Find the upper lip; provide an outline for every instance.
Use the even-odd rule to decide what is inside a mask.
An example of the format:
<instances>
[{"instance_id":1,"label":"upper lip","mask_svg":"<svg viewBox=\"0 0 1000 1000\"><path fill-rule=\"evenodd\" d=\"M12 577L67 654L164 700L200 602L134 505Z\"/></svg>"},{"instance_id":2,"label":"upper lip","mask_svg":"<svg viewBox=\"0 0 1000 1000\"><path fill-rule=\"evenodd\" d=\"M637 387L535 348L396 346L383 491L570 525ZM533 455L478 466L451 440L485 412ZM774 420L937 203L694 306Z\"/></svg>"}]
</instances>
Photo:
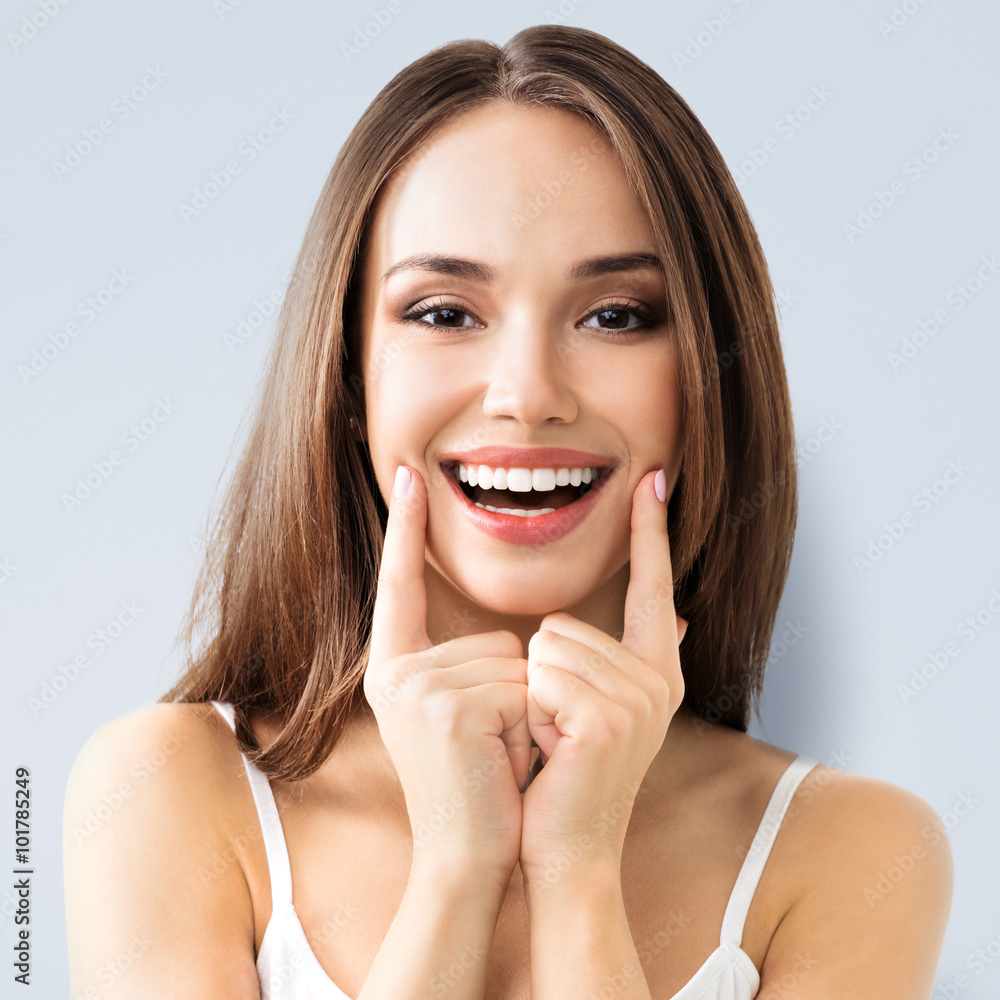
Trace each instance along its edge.
<instances>
[{"instance_id":1,"label":"upper lip","mask_svg":"<svg viewBox=\"0 0 1000 1000\"><path fill-rule=\"evenodd\" d=\"M441 455L441 463L460 462L467 465L472 464L485 465L492 468L583 468L587 467L610 468L616 464L611 457L591 452L566 448L544 447L485 446L471 450Z\"/></svg>"}]
</instances>

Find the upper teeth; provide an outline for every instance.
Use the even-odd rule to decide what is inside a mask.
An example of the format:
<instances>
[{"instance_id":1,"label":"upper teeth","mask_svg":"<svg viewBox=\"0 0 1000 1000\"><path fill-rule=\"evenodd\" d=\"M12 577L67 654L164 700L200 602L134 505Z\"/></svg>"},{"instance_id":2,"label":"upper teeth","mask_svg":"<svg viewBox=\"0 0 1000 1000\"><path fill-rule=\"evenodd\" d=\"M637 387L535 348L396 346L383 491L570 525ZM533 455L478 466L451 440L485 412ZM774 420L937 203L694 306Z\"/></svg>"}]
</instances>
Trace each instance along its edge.
<instances>
[{"instance_id":1,"label":"upper teeth","mask_svg":"<svg viewBox=\"0 0 1000 1000\"><path fill-rule=\"evenodd\" d=\"M468 465L459 462L459 476L461 481L486 489L505 489L516 492L541 491L552 491L558 486L587 484L596 477L599 470L595 467L571 468L494 468L484 465Z\"/></svg>"}]
</instances>

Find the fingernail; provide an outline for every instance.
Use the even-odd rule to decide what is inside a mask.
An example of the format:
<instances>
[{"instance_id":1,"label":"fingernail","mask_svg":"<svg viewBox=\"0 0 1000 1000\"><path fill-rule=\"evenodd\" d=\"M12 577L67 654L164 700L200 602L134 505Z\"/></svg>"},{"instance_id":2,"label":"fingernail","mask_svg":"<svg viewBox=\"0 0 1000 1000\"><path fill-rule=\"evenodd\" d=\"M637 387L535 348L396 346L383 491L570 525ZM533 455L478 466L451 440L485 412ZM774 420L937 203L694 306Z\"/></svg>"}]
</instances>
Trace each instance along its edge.
<instances>
[{"instance_id":1,"label":"fingernail","mask_svg":"<svg viewBox=\"0 0 1000 1000\"><path fill-rule=\"evenodd\" d=\"M393 497L399 499L406 495L409 489L412 477L408 469L401 465L397 467L393 491Z\"/></svg>"},{"instance_id":2,"label":"fingernail","mask_svg":"<svg viewBox=\"0 0 1000 1000\"><path fill-rule=\"evenodd\" d=\"M656 474L654 478L654 487L656 495L661 502L666 502L666 479L665 472L662 468Z\"/></svg>"}]
</instances>

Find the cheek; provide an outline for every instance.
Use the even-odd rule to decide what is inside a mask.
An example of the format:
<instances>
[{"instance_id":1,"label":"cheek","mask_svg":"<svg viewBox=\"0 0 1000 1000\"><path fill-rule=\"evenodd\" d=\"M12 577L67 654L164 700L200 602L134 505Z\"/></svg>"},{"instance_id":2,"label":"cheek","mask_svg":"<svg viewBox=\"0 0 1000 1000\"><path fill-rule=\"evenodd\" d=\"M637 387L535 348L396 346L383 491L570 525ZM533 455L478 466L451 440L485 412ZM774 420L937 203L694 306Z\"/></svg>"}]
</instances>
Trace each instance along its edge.
<instances>
[{"instance_id":1,"label":"cheek","mask_svg":"<svg viewBox=\"0 0 1000 1000\"><path fill-rule=\"evenodd\" d=\"M607 406L617 414L617 424L635 457L655 460L673 453L679 445L682 415L679 375L672 351L666 353L661 350L637 351L626 360L615 366L614 376L607 368L606 384L614 386L613 396L606 396Z\"/></svg>"},{"instance_id":2,"label":"cheek","mask_svg":"<svg viewBox=\"0 0 1000 1000\"><path fill-rule=\"evenodd\" d=\"M420 461L443 425L454 416L460 406L464 382L454 365L445 363L445 355L440 351L403 347L392 352L391 345L383 351L383 363L369 367L370 377L366 387L372 456L377 469L390 464L389 475L394 475L396 463L401 459L411 463ZM461 447L462 443L448 440L442 446Z\"/></svg>"}]
</instances>

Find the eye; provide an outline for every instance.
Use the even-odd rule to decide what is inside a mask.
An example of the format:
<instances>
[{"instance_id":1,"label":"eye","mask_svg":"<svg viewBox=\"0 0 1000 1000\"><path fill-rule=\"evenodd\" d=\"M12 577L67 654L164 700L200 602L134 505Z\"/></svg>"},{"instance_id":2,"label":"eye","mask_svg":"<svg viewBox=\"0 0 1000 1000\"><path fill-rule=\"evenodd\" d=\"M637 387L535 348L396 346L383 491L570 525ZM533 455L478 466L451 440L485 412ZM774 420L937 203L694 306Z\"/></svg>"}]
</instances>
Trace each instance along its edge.
<instances>
[{"instance_id":1,"label":"eye","mask_svg":"<svg viewBox=\"0 0 1000 1000\"><path fill-rule=\"evenodd\" d=\"M476 325L470 314L457 304L443 300L421 301L400 317L404 322L412 322L429 327L447 329L461 329ZM446 317L446 322L442 324L431 322L424 322L422 317L433 314ZM473 322L469 324L451 322L457 317L464 317Z\"/></svg>"},{"instance_id":2,"label":"eye","mask_svg":"<svg viewBox=\"0 0 1000 1000\"><path fill-rule=\"evenodd\" d=\"M631 339L635 331L646 329L655 325L656 317L653 312L643 305L625 300L612 300L604 303L588 315L587 319L613 317L617 319L626 317L630 314L636 317L638 322L632 326L613 325L609 327L599 326L594 326L584 323L589 329L598 329L624 339Z\"/></svg>"},{"instance_id":3,"label":"eye","mask_svg":"<svg viewBox=\"0 0 1000 1000\"><path fill-rule=\"evenodd\" d=\"M456 303L441 299L420 301L399 318L403 321L440 329L462 329L475 328L477 323L467 311ZM631 340L636 332L656 325L657 317L650 309L638 303L616 299L604 303L588 315L587 320L597 317L606 321L611 317L619 318L631 315L637 319L637 323L630 325L594 326L584 323L587 328L600 330L611 335L613 339ZM444 317L444 323L425 322L424 317L433 315Z\"/></svg>"}]
</instances>

